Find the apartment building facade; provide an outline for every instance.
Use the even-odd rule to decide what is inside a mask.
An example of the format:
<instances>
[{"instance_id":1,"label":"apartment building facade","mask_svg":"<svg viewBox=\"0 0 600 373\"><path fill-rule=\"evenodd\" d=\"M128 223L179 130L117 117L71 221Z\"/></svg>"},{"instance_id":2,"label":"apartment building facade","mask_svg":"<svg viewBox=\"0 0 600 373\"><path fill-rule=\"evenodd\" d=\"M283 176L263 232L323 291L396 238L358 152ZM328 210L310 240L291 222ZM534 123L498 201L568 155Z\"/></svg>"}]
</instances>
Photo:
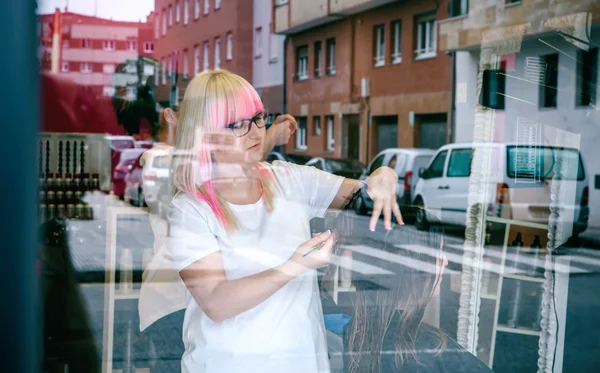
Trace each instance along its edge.
<instances>
[{"instance_id":1,"label":"apartment building facade","mask_svg":"<svg viewBox=\"0 0 600 373\"><path fill-rule=\"evenodd\" d=\"M458 0L464 10L455 17L440 22L440 49L456 53L456 82L455 97L457 142L492 141L522 144L537 143L578 148L584 161L584 172L589 183L590 227L600 227L600 215L593 213L600 210L600 164L596 160L600 158L600 150L597 145L600 141L600 114L598 78L600 63L598 48L600 44L600 2L589 0L580 1L568 0L547 4L540 8L534 0L486 2ZM567 193L565 204L579 204L588 197Z\"/></svg>"},{"instance_id":2,"label":"apartment building facade","mask_svg":"<svg viewBox=\"0 0 600 373\"><path fill-rule=\"evenodd\" d=\"M155 58L157 62L158 71L154 80L156 99L164 105L176 106L183 98L187 86L192 77L206 69L224 68L240 75L249 81L252 81L253 53L253 2L245 0L155 0L155 10L156 16L154 22Z\"/></svg>"},{"instance_id":3,"label":"apartment building facade","mask_svg":"<svg viewBox=\"0 0 600 373\"><path fill-rule=\"evenodd\" d=\"M355 0L351 1L319 0L275 1L274 22L276 32L287 35L286 60L286 89L287 111L297 117L300 126L294 143L288 145L288 151L319 156L352 158L367 162L379 151L391 147L419 147L436 148L446 143L450 137L448 114L450 107L450 57L437 49L437 21L447 18L447 1L407 1Z\"/></svg>"},{"instance_id":4,"label":"apartment building facade","mask_svg":"<svg viewBox=\"0 0 600 373\"><path fill-rule=\"evenodd\" d=\"M40 44L38 51L40 66L43 70L50 70L74 81L78 84L90 87L97 95L108 96L120 95L131 99L135 98L137 86L141 76L143 81L154 74L154 65L150 63L142 64L143 71L132 70L123 67L130 65L135 67L139 57L144 57L142 61L150 62L154 49L151 24L147 20L143 22L122 22L69 12L56 9L54 14L43 14L38 16L38 29Z\"/></svg>"},{"instance_id":5,"label":"apartment building facade","mask_svg":"<svg viewBox=\"0 0 600 373\"><path fill-rule=\"evenodd\" d=\"M272 12L273 11L272 0L254 0L254 26L253 30L254 34L253 45L253 70L252 83L261 97L266 109L273 115L282 113L283 107L283 72L284 68L283 51L285 36L279 35L274 33L273 19Z\"/></svg>"}]
</instances>

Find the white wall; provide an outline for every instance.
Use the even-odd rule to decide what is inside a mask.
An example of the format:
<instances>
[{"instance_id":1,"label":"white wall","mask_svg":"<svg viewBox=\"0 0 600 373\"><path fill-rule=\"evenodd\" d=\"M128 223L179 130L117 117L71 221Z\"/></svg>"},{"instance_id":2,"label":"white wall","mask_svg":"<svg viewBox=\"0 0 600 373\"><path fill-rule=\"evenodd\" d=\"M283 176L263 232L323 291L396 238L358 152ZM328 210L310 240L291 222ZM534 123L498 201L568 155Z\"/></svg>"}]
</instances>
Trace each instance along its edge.
<instances>
[{"instance_id":1,"label":"white wall","mask_svg":"<svg viewBox=\"0 0 600 373\"><path fill-rule=\"evenodd\" d=\"M536 40L524 41L516 59L515 70L506 73L523 79L526 63L526 57L534 57L548 54L559 53L559 60L557 108L539 108L539 89L537 85L519 79L507 78L506 94L530 102L526 103L506 97L504 115L504 129L497 132L496 141L515 142L518 117L525 118L580 135L580 145L590 189L590 226L600 227L600 190L594 189L594 176L600 172L600 112L588 106L583 108L576 105L577 78L576 80L577 66L576 60L578 48L564 39L558 37L542 39L556 48L556 50ZM457 62L456 81L457 85L456 108L456 142L471 141L473 137L473 127L477 97L477 77L479 61L479 51L457 51ZM600 29L596 28L592 30L592 40L596 45L600 45ZM596 101L600 101L600 90L597 82Z\"/></svg>"},{"instance_id":2,"label":"white wall","mask_svg":"<svg viewBox=\"0 0 600 373\"><path fill-rule=\"evenodd\" d=\"M262 27L262 56L258 58L253 58L253 84L256 88L260 88L283 85L283 50L284 36L278 35L270 35L273 8L271 0L254 0L254 31L258 27ZM270 49L271 43L270 37L276 38L273 44L277 51L277 59L270 59L271 53ZM252 54L254 55L254 46Z\"/></svg>"}]
</instances>

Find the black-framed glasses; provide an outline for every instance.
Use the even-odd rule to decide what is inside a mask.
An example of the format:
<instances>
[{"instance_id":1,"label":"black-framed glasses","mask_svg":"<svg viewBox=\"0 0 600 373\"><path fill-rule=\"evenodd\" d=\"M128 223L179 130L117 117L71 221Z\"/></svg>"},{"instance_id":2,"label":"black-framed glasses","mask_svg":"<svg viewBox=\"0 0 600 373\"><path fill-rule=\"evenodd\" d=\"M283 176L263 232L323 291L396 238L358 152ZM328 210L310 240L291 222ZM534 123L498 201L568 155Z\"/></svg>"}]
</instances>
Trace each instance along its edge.
<instances>
[{"instance_id":1,"label":"black-framed glasses","mask_svg":"<svg viewBox=\"0 0 600 373\"><path fill-rule=\"evenodd\" d=\"M242 137L248 134L250 131L253 123L259 128L263 128L267 124L269 116L268 112L264 111L258 113L250 119L243 119L233 123L227 125L227 128L230 128L236 137Z\"/></svg>"}]
</instances>

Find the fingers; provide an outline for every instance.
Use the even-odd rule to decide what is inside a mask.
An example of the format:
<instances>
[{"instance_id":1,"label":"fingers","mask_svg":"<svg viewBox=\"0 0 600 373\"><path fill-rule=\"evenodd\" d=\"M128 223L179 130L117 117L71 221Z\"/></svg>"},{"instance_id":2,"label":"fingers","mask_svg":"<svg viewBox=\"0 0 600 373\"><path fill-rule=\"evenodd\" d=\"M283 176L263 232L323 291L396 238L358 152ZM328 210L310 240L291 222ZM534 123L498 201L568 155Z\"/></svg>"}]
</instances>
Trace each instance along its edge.
<instances>
[{"instance_id":1,"label":"fingers","mask_svg":"<svg viewBox=\"0 0 600 373\"><path fill-rule=\"evenodd\" d=\"M384 226L386 230L390 230L391 228L391 223L392 201L388 200L387 199L384 203L383 209L384 225Z\"/></svg>"},{"instance_id":2,"label":"fingers","mask_svg":"<svg viewBox=\"0 0 600 373\"><path fill-rule=\"evenodd\" d=\"M382 212L383 208L383 202L379 199L378 199L374 201L374 205L372 215L369 224L369 228L371 231L375 231L375 228L378 220Z\"/></svg>"},{"instance_id":3,"label":"fingers","mask_svg":"<svg viewBox=\"0 0 600 373\"><path fill-rule=\"evenodd\" d=\"M397 202L394 202L392 208L392 210L397 221L399 225L403 225L405 224L399 207Z\"/></svg>"},{"instance_id":4,"label":"fingers","mask_svg":"<svg viewBox=\"0 0 600 373\"><path fill-rule=\"evenodd\" d=\"M292 135L296 130L298 125L296 120L292 115L288 114L284 114L277 117L274 123L277 123L288 122L291 133Z\"/></svg>"},{"instance_id":5,"label":"fingers","mask_svg":"<svg viewBox=\"0 0 600 373\"><path fill-rule=\"evenodd\" d=\"M316 235L311 239L307 241L306 241L304 245L311 249L315 246L319 245L323 243L331 237L333 236L331 231L329 230L327 231Z\"/></svg>"}]
</instances>

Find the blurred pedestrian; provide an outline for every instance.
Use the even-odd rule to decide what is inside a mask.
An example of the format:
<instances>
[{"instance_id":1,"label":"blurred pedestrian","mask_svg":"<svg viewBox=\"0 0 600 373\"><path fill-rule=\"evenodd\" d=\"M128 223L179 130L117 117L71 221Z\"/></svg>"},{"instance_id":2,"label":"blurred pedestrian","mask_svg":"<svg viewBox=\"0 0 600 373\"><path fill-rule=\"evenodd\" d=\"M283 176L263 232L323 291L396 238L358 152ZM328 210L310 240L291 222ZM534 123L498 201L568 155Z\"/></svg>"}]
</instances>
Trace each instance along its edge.
<instances>
[{"instance_id":1,"label":"blurred pedestrian","mask_svg":"<svg viewBox=\"0 0 600 373\"><path fill-rule=\"evenodd\" d=\"M312 167L294 165L286 162L262 163L268 142L265 132L268 115L256 91L246 80L225 70L210 70L196 76L189 84L181 108L173 165L176 193L169 214L169 237L166 254L185 283L187 304L183 335L185 350L182 360L182 371L186 373L257 372L298 373L329 372L325 331L315 269L329 265L335 235L328 231L312 239L308 222L315 217L323 217L329 208L340 209L360 186L360 182L329 174ZM391 213L402 221L396 198L397 177L391 168L381 167L367 179L368 192L375 203L374 213L369 224L373 230L383 210L385 228L391 229ZM296 125L293 117L285 115L275 122Z\"/></svg>"}]
</instances>

